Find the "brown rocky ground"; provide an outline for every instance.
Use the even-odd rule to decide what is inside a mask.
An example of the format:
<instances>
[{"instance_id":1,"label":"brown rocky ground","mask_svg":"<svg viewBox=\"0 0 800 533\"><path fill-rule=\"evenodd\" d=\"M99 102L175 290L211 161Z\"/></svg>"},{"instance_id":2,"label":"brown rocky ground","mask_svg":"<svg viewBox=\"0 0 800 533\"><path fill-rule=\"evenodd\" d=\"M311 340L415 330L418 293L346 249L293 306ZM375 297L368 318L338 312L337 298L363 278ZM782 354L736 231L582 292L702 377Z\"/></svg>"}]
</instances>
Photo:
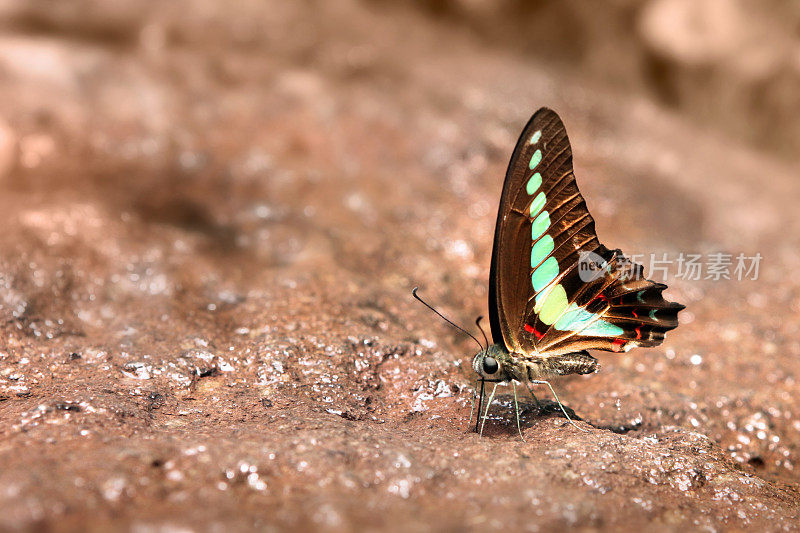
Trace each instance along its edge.
<instances>
[{"instance_id":1,"label":"brown rocky ground","mask_svg":"<svg viewBox=\"0 0 800 533\"><path fill-rule=\"evenodd\" d=\"M235 8L211 2L5 2L0 48L0 321L0 529L183 531L263 528L431 530L486 529L793 530L800 516L800 402L798 398L800 222L795 214L800 184L794 165L653 103L646 91L622 93L559 63L486 41L448 16L386 4L237 2ZM762 253L759 281L674 280L668 295L689 307L663 347L601 357L602 373L556 383L564 402L582 418L586 434L567 426L551 406L544 414L524 403L524 442L517 436L507 389L499 398L483 439L466 430L473 384L468 363L475 348L410 299L412 286L466 325L485 310L491 237L504 167L521 125L540 104L562 113L575 146L577 175L604 242L630 251Z\"/></svg>"}]
</instances>

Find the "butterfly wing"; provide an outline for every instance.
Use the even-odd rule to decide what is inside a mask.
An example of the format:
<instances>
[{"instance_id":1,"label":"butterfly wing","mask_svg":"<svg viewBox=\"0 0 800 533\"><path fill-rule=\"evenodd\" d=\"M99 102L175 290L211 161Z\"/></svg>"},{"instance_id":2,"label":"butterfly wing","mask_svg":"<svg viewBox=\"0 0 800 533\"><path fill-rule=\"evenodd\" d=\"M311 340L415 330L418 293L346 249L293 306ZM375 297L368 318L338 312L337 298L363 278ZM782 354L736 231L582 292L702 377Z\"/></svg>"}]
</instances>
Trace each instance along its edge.
<instances>
[{"instance_id":1,"label":"butterfly wing","mask_svg":"<svg viewBox=\"0 0 800 533\"><path fill-rule=\"evenodd\" d=\"M490 276L489 305L492 334L495 342L503 342L509 351L543 356L567 353L587 349L622 351L637 346L654 346L663 341L665 332L677 326L677 313L684 306L665 301L661 293L666 286L644 279L642 267L631 262L618 250L610 251L600 243L596 235L594 221L577 186L573 172L571 147L563 123L554 111L543 108L534 114L524 129L516 146L507 171L497 219Z\"/></svg>"}]
</instances>

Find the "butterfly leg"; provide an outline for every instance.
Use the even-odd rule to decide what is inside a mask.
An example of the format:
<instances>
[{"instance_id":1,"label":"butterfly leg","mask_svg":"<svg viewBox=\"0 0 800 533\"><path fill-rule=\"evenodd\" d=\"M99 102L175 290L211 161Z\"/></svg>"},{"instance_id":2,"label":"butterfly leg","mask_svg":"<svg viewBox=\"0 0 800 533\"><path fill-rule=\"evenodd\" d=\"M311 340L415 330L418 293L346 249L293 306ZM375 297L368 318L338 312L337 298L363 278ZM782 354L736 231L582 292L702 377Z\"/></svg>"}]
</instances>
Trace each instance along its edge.
<instances>
[{"instance_id":1,"label":"butterfly leg","mask_svg":"<svg viewBox=\"0 0 800 533\"><path fill-rule=\"evenodd\" d=\"M579 426L570 418L563 405L560 401L555 391L551 385L548 381L540 380L534 380L529 383L540 384L546 384L550 389L556 401L570 424L582 431L588 431Z\"/></svg>"},{"instance_id":2,"label":"butterfly leg","mask_svg":"<svg viewBox=\"0 0 800 533\"><path fill-rule=\"evenodd\" d=\"M482 409L482 405L484 397L485 380L480 379L481 386L478 405L475 430L476 434L479 430L479 426ZM477 389L477 381L476 383L476 391Z\"/></svg>"},{"instance_id":3,"label":"butterfly leg","mask_svg":"<svg viewBox=\"0 0 800 533\"><path fill-rule=\"evenodd\" d=\"M512 380L512 384L514 396L514 400L516 413L516 420L519 434L522 440L525 441L524 437L521 430L520 423L520 414L517 397L516 390L516 386L515 381Z\"/></svg>"},{"instance_id":4,"label":"butterfly leg","mask_svg":"<svg viewBox=\"0 0 800 533\"><path fill-rule=\"evenodd\" d=\"M540 413L544 411L545 407L543 405L538 399L533 391L531 387L531 382L527 381L523 381L526 385L529 392L535 401L537 408Z\"/></svg>"},{"instance_id":5,"label":"butterfly leg","mask_svg":"<svg viewBox=\"0 0 800 533\"><path fill-rule=\"evenodd\" d=\"M528 387L529 393L530 393L534 400L537 406L537 408L541 413L544 409L544 407L538 399L529 385Z\"/></svg>"},{"instance_id":6,"label":"butterfly leg","mask_svg":"<svg viewBox=\"0 0 800 533\"><path fill-rule=\"evenodd\" d=\"M474 410L475 405L475 401L478 391L478 381L480 380L476 380L475 389L474 387L472 398L470 414L468 421L467 428L469 428Z\"/></svg>"},{"instance_id":7,"label":"butterfly leg","mask_svg":"<svg viewBox=\"0 0 800 533\"><path fill-rule=\"evenodd\" d=\"M479 435L482 436L482 434L490 406L495 394L497 386L499 385L499 382L495 383L486 406L485 412L480 426L480 431Z\"/></svg>"}]
</instances>

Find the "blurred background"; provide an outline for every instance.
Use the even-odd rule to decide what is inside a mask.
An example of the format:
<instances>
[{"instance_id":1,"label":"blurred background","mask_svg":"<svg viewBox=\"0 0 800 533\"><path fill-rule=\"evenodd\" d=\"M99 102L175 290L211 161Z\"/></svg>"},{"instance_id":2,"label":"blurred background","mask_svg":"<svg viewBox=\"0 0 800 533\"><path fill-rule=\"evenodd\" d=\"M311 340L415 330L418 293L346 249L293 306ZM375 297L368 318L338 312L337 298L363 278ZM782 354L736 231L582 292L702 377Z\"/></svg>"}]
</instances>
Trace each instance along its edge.
<instances>
[{"instance_id":1,"label":"blurred background","mask_svg":"<svg viewBox=\"0 0 800 533\"><path fill-rule=\"evenodd\" d=\"M800 3L775 0L434 0L422 1L0 0L0 421L0 529L137 527L146 530L266 527L347 530L355 528L535 528L586 527L787 527L797 523L800 420L797 379L800 284L790 274L799 262ZM530 115L542 105L559 111L572 138L577 178L604 243L630 253L763 255L758 280L669 278L671 299L688 305L662 347L602 358L602 374L559 381L561 398L594 427L585 437L560 427L558 415L526 408L522 421L528 443L519 442L505 392L485 439L464 433L472 390L469 360L476 349L409 298L412 286L464 325L486 311L489 259L502 178L517 136Z\"/></svg>"}]
</instances>

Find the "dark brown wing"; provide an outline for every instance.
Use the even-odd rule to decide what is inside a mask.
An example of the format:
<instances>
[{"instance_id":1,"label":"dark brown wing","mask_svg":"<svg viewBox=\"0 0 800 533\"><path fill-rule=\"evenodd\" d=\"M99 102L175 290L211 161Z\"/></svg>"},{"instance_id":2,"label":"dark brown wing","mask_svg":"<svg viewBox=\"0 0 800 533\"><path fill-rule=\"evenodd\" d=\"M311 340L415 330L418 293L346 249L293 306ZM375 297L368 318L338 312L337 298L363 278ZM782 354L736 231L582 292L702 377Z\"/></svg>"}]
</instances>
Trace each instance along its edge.
<instances>
[{"instance_id":1,"label":"dark brown wing","mask_svg":"<svg viewBox=\"0 0 800 533\"><path fill-rule=\"evenodd\" d=\"M572 167L572 152L563 123L555 112L543 107L532 116L518 141L507 171L497 220L490 278L489 305L492 334L495 342L503 342L509 351L545 356L587 349L618 351L636 346L656 345L662 341L664 332L677 326L677 313L683 306L664 301L660 294L665 286L643 279L641 266L628 262L619 251L611 252L599 243L595 231L595 224L578 189ZM638 318L643 312L647 319Z\"/></svg>"}]
</instances>

